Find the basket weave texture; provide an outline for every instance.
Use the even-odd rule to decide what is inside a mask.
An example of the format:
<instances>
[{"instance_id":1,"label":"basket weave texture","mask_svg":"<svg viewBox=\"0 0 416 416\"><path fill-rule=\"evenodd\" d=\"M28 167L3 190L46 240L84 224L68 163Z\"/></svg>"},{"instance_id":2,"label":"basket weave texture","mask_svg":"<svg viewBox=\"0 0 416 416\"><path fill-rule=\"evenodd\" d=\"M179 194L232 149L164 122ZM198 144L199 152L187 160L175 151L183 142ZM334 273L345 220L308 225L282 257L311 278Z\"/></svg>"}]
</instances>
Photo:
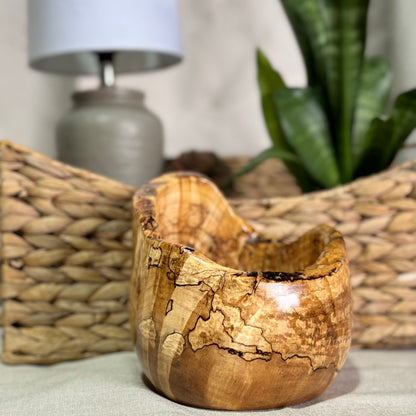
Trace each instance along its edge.
<instances>
[{"instance_id":1,"label":"basket weave texture","mask_svg":"<svg viewBox=\"0 0 416 416\"><path fill-rule=\"evenodd\" d=\"M131 228L131 201L135 188L50 159L27 148L3 141L1 145L1 183L2 279L0 296L3 300L3 316L4 336L2 360L8 363L29 363L44 364L89 357L104 353L132 349L128 321L127 303L131 264L132 233ZM416 160L401 166L332 190L300 195L291 177L278 162L274 161L263 165L237 182L236 197L231 203L239 214L261 231L286 243L293 240L317 224L325 223L336 227L345 237L351 267L355 316L353 332L353 347L391 348L416 346ZM244 157L227 160L234 171L246 162ZM279 193L290 196L265 198Z\"/></svg>"},{"instance_id":2,"label":"basket weave texture","mask_svg":"<svg viewBox=\"0 0 416 416\"><path fill-rule=\"evenodd\" d=\"M88 172L65 165L17 145L6 142L1 142L1 174L2 285L4 338L2 360L8 363L35 363L44 364L89 357L108 352L133 349L129 328L127 306L131 261L131 200L135 188Z\"/></svg>"}]
</instances>

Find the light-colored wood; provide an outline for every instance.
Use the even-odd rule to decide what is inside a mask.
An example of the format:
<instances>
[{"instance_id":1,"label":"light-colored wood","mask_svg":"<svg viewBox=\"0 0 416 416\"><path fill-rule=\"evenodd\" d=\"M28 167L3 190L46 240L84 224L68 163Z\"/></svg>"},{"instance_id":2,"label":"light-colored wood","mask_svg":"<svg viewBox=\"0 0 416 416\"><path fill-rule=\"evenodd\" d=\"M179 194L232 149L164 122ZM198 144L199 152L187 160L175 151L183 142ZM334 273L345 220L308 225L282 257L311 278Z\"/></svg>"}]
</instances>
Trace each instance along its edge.
<instances>
[{"instance_id":1,"label":"light-colored wood","mask_svg":"<svg viewBox=\"0 0 416 416\"><path fill-rule=\"evenodd\" d=\"M146 375L155 388L173 400L198 407L226 409L258 409L278 407L301 402L319 395L332 383L344 363L350 344L352 320L351 288L345 247L341 234L329 226L321 226L311 230L294 243L284 245L265 239L246 222L234 213L226 200L210 182L199 176L181 173L162 176L140 189L134 198L134 250L130 302L130 318L138 354Z\"/></svg>"}]
</instances>

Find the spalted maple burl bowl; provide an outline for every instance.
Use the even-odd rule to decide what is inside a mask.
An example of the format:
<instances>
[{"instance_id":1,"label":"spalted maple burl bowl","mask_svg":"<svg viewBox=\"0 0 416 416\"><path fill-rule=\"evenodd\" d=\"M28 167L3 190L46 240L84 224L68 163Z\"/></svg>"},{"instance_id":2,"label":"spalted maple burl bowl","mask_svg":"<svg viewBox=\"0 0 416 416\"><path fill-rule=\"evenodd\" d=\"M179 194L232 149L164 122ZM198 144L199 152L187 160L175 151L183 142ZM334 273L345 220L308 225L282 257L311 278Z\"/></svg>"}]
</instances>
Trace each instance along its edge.
<instances>
[{"instance_id":1,"label":"spalted maple burl bowl","mask_svg":"<svg viewBox=\"0 0 416 416\"><path fill-rule=\"evenodd\" d=\"M329 226L318 226L290 245L282 245L264 238L233 212L226 200L211 182L200 176L183 173L163 175L143 187L135 194L133 210L134 252L130 304L131 324L139 358L146 376L157 390L174 401L199 407L223 409L259 409L279 407L308 400L322 393L333 381L344 363L350 344L352 320L351 292L345 246L341 235Z\"/></svg>"}]
</instances>

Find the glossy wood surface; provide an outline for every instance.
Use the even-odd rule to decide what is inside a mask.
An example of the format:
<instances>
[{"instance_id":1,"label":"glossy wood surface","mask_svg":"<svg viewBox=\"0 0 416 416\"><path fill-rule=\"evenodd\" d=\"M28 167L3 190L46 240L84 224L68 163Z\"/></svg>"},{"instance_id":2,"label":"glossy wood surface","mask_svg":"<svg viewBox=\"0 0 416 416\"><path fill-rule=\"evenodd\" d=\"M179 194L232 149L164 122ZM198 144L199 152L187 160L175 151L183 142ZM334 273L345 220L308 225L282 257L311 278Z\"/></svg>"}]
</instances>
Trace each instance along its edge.
<instances>
[{"instance_id":1,"label":"glossy wood surface","mask_svg":"<svg viewBox=\"0 0 416 416\"><path fill-rule=\"evenodd\" d=\"M333 381L344 363L350 344L352 320L352 306L348 264L342 236L329 226L318 226L295 242L285 246L263 238L250 225L234 213L222 195L207 179L194 175L177 173L165 175L142 187L135 196L133 209L134 253L130 302L130 319L138 354L146 376L156 389L171 399L192 406L223 409L257 409L278 407L305 401L322 393Z\"/></svg>"}]
</instances>

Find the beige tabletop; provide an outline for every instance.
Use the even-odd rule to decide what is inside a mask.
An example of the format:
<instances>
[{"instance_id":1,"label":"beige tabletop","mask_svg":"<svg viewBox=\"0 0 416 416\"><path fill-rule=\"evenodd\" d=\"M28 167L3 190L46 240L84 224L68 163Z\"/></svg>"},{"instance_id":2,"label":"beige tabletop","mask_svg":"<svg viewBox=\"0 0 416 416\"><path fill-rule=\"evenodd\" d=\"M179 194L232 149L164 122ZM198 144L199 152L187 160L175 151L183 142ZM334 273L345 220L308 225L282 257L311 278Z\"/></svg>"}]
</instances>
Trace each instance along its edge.
<instances>
[{"instance_id":1,"label":"beige tabletop","mask_svg":"<svg viewBox=\"0 0 416 416\"><path fill-rule=\"evenodd\" d=\"M267 416L272 415L323 416L327 415L392 416L416 416L416 350L392 351L363 350L350 352L349 357L342 371L329 390L314 400L298 405L280 409L246 412L231 412L197 409L175 403L155 393L145 384L139 363L134 353L127 352L111 354L86 360L62 363L50 366L10 365L0 364L0 416L26 416L69 415L74 416L95 415L99 416L114 415L156 416L209 415L252 415Z\"/></svg>"}]
</instances>

